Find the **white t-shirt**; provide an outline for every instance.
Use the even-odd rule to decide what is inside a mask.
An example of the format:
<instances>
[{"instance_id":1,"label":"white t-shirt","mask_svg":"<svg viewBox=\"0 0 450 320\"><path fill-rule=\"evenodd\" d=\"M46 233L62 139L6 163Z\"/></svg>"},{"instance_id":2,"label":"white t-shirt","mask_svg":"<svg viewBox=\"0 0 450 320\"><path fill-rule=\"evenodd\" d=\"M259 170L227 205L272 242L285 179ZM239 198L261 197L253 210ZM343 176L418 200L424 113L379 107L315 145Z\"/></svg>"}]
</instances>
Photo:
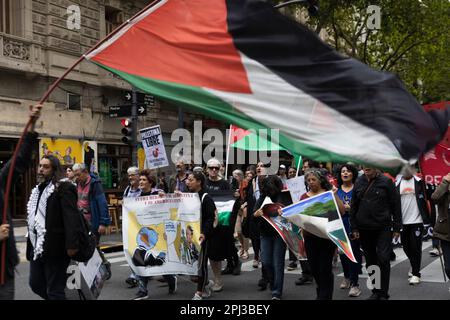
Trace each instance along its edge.
<instances>
[{"instance_id":1,"label":"white t-shirt","mask_svg":"<svg viewBox=\"0 0 450 320\"><path fill-rule=\"evenodd\" d=\"M402 217L403 225L412 224L418 224L423 222L417 203L415 192L415 179L413 178L409 180L402 179L400 186L401 205L402 213Z\"/></svg>"}]
</instances>

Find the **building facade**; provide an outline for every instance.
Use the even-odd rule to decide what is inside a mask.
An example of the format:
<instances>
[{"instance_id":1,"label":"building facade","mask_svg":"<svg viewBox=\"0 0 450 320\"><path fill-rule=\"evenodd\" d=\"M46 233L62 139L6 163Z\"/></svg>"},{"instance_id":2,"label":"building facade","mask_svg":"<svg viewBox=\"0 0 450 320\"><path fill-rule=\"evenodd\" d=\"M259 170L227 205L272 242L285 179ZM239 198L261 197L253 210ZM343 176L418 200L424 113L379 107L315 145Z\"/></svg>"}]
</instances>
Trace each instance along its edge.
<instances>
[{"instance_id":1,"label":"building facade","mask_svg":"<svg viewBox=\"0 0 450 320\"><path fill-rule=\"evenodd\" d=\"M92 0L0 0L0 168L11 156L15 145L28 119L29 106L37 103L51 84L83 54L113 30L142 9L150 1ZM12 207L16 218L25 217L25 201L35 183L36 171L39 155L50 152L59 156L64 165L85 161L88 142L95 151L96 170L99 174L108 192L120 192L126 180L126 170L131 164L131 148L121 142L121 124L119 118L109 118L108 107L126 104L124 97L132 89L125 81L87 61L83 61L73 70L49 97L36 127L41 139L36 148L33 165L15 187ZM156 99L155 104L149 108L146 116L139 117L138 128L143 128L158 124L161 128L169 157L175 142L171 141L171 134L179 125L179 111L177 106L164 103ZM194 120L205 117L184 111L181 125L187 129L192 129ZM160 169L168 176L172 171L172 167Z\"/></svg>"}]
</instances>

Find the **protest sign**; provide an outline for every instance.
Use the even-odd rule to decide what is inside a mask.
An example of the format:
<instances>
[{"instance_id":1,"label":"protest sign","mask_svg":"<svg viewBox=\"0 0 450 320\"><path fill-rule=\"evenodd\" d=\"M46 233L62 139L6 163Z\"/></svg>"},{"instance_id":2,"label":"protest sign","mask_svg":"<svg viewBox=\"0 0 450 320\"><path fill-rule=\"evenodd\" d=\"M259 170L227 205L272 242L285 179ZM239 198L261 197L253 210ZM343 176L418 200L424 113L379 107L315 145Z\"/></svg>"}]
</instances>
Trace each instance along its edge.
<instances>
[{"instance_id":1,"label":"protest sign","mask_svg":"<svg viewBox=\"0 0 450 320\"><path fill-rule=\"evenodd\" d=\"M158 125L149 128L141 129L140 131L142 142L145 152L146 157L147 165L149 169L154 169L168 166L169 164L164 144L160 126Z\"/></svg>"},{"instance_id":2,"label":"protest sign","mask_svg":"<svg viewBox=\"0 0 450 320\"><path fill-rule=\"evenodd\" d=\"M293 203L296 203L300 201L300 197L305 193L306 193L306 188L305 183L304 176L300 176L300 177L291 178L286 181L287 187L291 195L291 196Z\"/></svg>"},{"instance_id":3,"label":"protest sign","mask_svg":"<svg viewBox=\"0 0 450 320\"><path fill-rule=\"evenodd\" d=\"M148 196L133 198L125 198L123 206L123 243L125 256L129 265L138 276L150 276L168 274L181 274L196 275L200 245L198 240L200 235L200 201L197 193L184 193L180 195L167 194L163 197L157 196Z\"/></svg>"},{"instance_id":4,"label":"protest sign","mask_svg":"<svg viewBox=\"0 0 450 320\"><path fill-rule=\"evenodd\" d=\"M443 177L450 172L450 148L442 144L438 144L436 147L427 153L421 158L420 165L423 177L426 183L429 184L439 185L441 182Z\"/></svg>"}]
</instances>

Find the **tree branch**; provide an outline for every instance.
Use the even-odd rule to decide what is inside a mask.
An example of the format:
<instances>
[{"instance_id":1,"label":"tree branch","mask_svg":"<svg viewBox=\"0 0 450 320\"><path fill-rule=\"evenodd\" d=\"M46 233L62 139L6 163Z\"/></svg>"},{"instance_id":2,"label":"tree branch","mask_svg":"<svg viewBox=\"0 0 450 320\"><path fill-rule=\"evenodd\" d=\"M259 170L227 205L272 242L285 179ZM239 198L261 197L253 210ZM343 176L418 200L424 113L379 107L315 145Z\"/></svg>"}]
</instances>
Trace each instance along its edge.
<instances>
[{"instance_id":1,"label":"tree branch","mask_svg":"<svg viewBox=\"0 0 450 320\"><path fill-rule=\"evenodd\" d=\"M417 42L411 45L407 48L397 57L390 63L388 68L384 69L388 71L396 64L396 62L400 59L409 51L415 47L422 44L430 42L439 37L438 35L427 40Z\"/></svg>"},{"instance_id":2,"label":"tree branch","mask_svg":"<svg viewBox=\"0 0 450 320\"><path fill-rule=\"evenodd\" d=\"M392 58L394 58L406 41L409 38L413 35L414 35L415 32L411 32L413 33L410 33L405 37L404 38L398 46L392 55L391 55L386 59L381 68L381 70L385 70L389 62Z\"/></svg>"}]
</instances>

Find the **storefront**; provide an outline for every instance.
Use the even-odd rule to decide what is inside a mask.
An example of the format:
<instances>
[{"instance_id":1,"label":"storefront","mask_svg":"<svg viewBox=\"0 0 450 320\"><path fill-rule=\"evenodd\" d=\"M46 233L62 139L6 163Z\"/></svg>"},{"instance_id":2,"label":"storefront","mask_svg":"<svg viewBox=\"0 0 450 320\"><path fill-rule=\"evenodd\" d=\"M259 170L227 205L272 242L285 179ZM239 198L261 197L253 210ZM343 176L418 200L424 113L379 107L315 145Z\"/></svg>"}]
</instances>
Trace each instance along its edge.
<instances>
[{"instance_id":1,"label":"storefront","mask_svg":"<svg viewBox=\"0 0 450 320\"><path fill-rule=\"evenodd\" d=\"M32 155L32 161L24 174L17 178L10 193L10 210L13 219L25 219L27 215L26 211L28 196L31 192L31 190L36 184L38 158L36 151ZM0 138L0 171L11 158L17 143L18 139ZM35 150L37 151L38 146L36 143Z\"/></svg>"}]
</instances>

